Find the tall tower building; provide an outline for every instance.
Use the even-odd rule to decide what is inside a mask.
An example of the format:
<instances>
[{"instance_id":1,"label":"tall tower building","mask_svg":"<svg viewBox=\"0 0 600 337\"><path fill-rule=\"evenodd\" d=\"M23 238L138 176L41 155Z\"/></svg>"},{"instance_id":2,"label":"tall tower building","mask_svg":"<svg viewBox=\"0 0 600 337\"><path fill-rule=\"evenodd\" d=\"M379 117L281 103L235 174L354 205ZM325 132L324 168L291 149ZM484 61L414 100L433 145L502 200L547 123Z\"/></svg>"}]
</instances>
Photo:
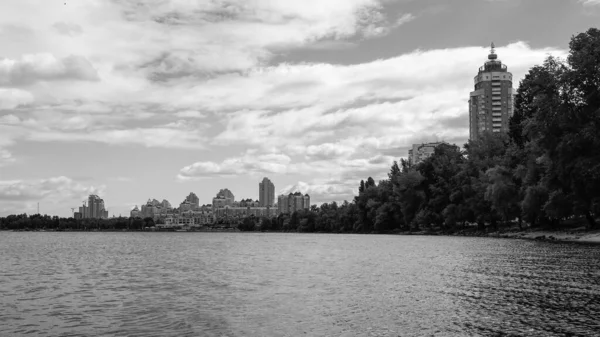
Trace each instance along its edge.
<instances>
[{"instance_id":1,"label":"tall tower building","mask_svg":"<svg viewBox=\"0 0 600 337\"><path fill-rule=\"evenodd\" d=\"M513 113L513 97L516 93L512 85L512 73L508 72L507 67L498 58L495 52L495 47L492 42L491 51L486 62L479 70L478 75L474 77L475 90L470 93L469 110L470 140L477 140L483 132L504 133L508 133L509 123L509 119Z\"/></svg>"},{"instance_id":2,"label":"tall tower building","mask_svg":"<svg viewBox=\"0 0 600 337\"><path fill-rule=\"evenodd\" d=\"M273 206L275 200L274 185L269 179L265 177L259 184L259 205L262 207Z\"/></svg>"}]
</instances>

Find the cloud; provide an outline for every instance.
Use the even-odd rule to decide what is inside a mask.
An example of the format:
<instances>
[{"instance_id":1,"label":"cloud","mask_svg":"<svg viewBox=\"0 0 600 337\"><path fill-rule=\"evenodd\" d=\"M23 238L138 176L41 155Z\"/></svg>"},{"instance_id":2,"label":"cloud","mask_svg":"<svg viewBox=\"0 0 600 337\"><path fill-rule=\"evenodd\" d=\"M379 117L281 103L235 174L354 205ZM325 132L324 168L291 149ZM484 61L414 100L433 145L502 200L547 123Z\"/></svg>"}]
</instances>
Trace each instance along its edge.
<instances>
[{"instance_id":1,"label":"cloud","mask_svg":"<svg viewBox=\"0 0 600 337\"><path fill-rule=\"evenodd\" d=\"M216 163L211 161L203 161L194 163L181 169L177 178L182 181L185 180L198 179L217 176L223 177L228 176L232 176L244 174L257 174L280 173L285 173L288 169L288 165L291 160L287 155L274 153L262 154L257 155L251 152L249 152L238 158L227 158L220 163Z\"/></svg>"},{"instance_id":2,"label":"cloud","mask_svg":"<svg viewBox=\"0 0 600 337\"><path fill-rule=\"evenodd\" d=\"M0 60L0 85L9 86L13 86L28 85L40 81L74 80L91 81L96 81L99 79L96 71L90 62L86 59L80 56L71 55L60 59L51 54L46 53L44 54L31 54L23 55L19 60L14 60L5 58Z\"/></svg>"},{"instance_id":3,"label":"cloud","mask_svg":"<svg viewBox=\"0 0 600 337\"><path fill-rule=\"evenodd\" d=\"M584 5L588 5L592 6L596 5L600 5L600 0L580 0L578 1L584 4Z\"/></svg>"},{"instance_id":4,"label":"cloud","mask_svg":"<svg viewBox=\"0 0 600 337\"><path fill-rule=\"evenodd\" d=\"M0 148L0 167L5 166L7 165L15 162L15 159L12 155L12 153L5 149Z\"/></svg>"},{"instance_id":5,"label":"cloud","mask_svg":"<svg viewBox=\"0 0 600 337\"><path fill-rule=\"evenodd\" d=\"M28 104L32 103L34 99L32 94L26 91L18 89L8 89L0 88L0 110L4 110L13 109L19 106Z\"/></svg>"},{"instance_id":6,"label":"cloud","mask_svg":"<svg viewBox=\"0 0 600 337\"><path fill-rule=\"evenodd\" d=\"M306 158L309 159L323 160L332 159L343 157L347 157L351 155L355 152L355 149L347 145L339 143L324 143L317 145L311 145L305 148L305 152Z\"/></svg>"},{"instance_id":7,"label":"cloud","mask_svg":"<svg viewBox=\"0 0 600 337\"><path fill-rule=\"evenodd\" d=\"M90 194L103 194L106 186L90 186L84 185L64 176L59 176L45 179L28 180L0 181L0 214L33 213L36 211L38 201L46 209L54 207L67 207L64 205L80 205L82 201Z\"/></svg>"},{"instance_id":8,"label":"cloud","mask_svg":"<svg viewBox=\"0 0 600 337\"><path fill-rule=\"evenodd\" d=\"M82 29L79 25L71 23L65 22L58 22L54 24L53 23L52 27L57 30L60 34L72 36L81 34L82 33Z\"/></svg>"},{"instance_id":9,"label":"cloud","mask_svg":"<svg viewBox=\"0 0 600 337\"><path fill-rule=\"evenodd\" d=\"M197 149L205 148L206 138L200 131L205 128L202 124L193 123L186 121L177 121L162 125L151 125L147 127L138 127L124 128L118 125L118 121L123 121L122 116L95 114L72 114L57 112L51 113L35 113L28 118L24 117L19 117L13 114L0 116L0 125L12 132L6 138L12 142L21 139L38 142L92 142L113 145L140 145L146 147Z\"/></svg>"},{"instance_id":10,"label":"cloud","mask_svg":"<svg viewBox=\"0 0 600 337\"><path fill-rule=\"evenodd\" d=\"M295 184L286 186L280 190L280 194L286 194L298 192L305 194L309 194L312 204L333 201L352 200L355 193L356 188L339 184L330 184L326 183L320 184L312 184L300 181Z\"/></svg>"},{"instance_id":11,"label":"cloud","mask_svg":"<svg viewBox=\"0 0 600 337\"><path fill-rule=\"evenodd\" d=\"M185 110L183 111L179 111L175 113L176 118L177 117L184 118L195 118L199 119L206 118L206 114L203 113L199 111L191 110Z\"/></svg>"}]
</instances>

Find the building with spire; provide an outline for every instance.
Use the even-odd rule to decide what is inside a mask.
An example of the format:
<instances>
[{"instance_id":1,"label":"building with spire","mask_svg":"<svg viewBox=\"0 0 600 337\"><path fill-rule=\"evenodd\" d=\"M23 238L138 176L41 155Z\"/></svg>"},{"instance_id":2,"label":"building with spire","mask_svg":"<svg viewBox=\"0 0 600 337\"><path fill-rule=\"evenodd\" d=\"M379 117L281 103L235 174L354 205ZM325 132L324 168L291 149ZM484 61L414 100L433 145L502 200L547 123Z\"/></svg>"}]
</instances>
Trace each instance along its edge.
<instances>
[{"instance_id":1,"label":"building with spire","mask_svg":"<svg viewBox=\"0 0 600 337\"><path fill-rule=\"evenodd\" d=\"M492 42L491 51L486 62L479 70L477 76L474 77L475 90L470 93L469 106L469 122L470 140L477 140L483 132L503 133L507 133L509 128L509 119L513 113L514 103L513 98L516 93L512 85L512 73L508 72L507 66L500 61L496 53L494 44Z\"/></svg>"}]
</instances>

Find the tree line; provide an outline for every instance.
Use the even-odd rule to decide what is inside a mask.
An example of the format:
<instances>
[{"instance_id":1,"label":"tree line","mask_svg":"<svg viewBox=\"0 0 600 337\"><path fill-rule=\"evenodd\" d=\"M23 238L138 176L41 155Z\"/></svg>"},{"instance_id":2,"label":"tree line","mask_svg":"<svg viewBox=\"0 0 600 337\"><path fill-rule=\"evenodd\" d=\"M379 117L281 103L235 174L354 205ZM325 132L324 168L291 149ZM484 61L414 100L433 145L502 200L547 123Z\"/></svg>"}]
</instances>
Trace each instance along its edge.
<instances>
[{"instance_id":1,"label":"tree line","mask_svg":"<svg viewBox=\"0 0 600 337\"><path fill-rule=\"evenodd\" d=\"M102 231L120 231L124 230L137 231L143 230L147 227L151 227L155 226L155 219L148 217L143 219L138 217L134 218L119 217L104 219L86 219L64 218L53 216L37 214L30 215L24 214L18 214L0 218L0 229L9 230L44 230L67 231L91 231L95 230Z\"/></svg>"}]
</instances>

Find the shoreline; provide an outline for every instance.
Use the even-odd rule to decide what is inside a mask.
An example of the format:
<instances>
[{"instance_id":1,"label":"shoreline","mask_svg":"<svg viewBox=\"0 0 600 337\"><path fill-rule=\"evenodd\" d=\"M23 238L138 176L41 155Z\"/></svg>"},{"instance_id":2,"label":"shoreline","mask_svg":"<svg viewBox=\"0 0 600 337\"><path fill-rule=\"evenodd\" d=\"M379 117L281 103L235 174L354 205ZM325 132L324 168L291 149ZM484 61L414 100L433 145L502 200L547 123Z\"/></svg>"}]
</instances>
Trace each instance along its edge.
<instances>
[{"instance_id":1,"label":"shoreline","mask_svg":"<svg viewBox=\"0 0 600 337\"><path fill-rule=\"evenodd\" d=\"M587 230L579 228L573 229L568 229L563 229L508 229L492 232L470 231L460 231L453 233L449 233L429 231L400 231L385 233L358 233L312 232L314 233L275 231L248 231L248 233L287 233L310 234L351 234L368 235L372 234L383 235L424 236L442 236L483 237L509 239L518 239L549 242L572 243L600 244L600 229L596 230ZM204 232L223 233L244 233L246 232L233 229L218 229L202 229L190 231L139 231L117 230L94 230L88 231L68 230L64 231L48 230L12 230L2 229L0 231L15 232L144 232L167 233L200 233Z\"/></svg>"},{"instance_id":2,"label":"shoreline","mask_svg":"<svg viewBox=\"0 0 600 337\"><path fill-rule=\"evenodd\" d=\"M600 230L564 229L526 229L520 230L516 230L485 232L480 232L476 231L470 232L446 233L428 232L424 231L418 232L399 232L393 234L400 235L412 235L435 236L452 236L475 237L483 237L509 239L517 239L537 241L565 243L573 243L600 244Z\"/></svg>"}]
</instances>

